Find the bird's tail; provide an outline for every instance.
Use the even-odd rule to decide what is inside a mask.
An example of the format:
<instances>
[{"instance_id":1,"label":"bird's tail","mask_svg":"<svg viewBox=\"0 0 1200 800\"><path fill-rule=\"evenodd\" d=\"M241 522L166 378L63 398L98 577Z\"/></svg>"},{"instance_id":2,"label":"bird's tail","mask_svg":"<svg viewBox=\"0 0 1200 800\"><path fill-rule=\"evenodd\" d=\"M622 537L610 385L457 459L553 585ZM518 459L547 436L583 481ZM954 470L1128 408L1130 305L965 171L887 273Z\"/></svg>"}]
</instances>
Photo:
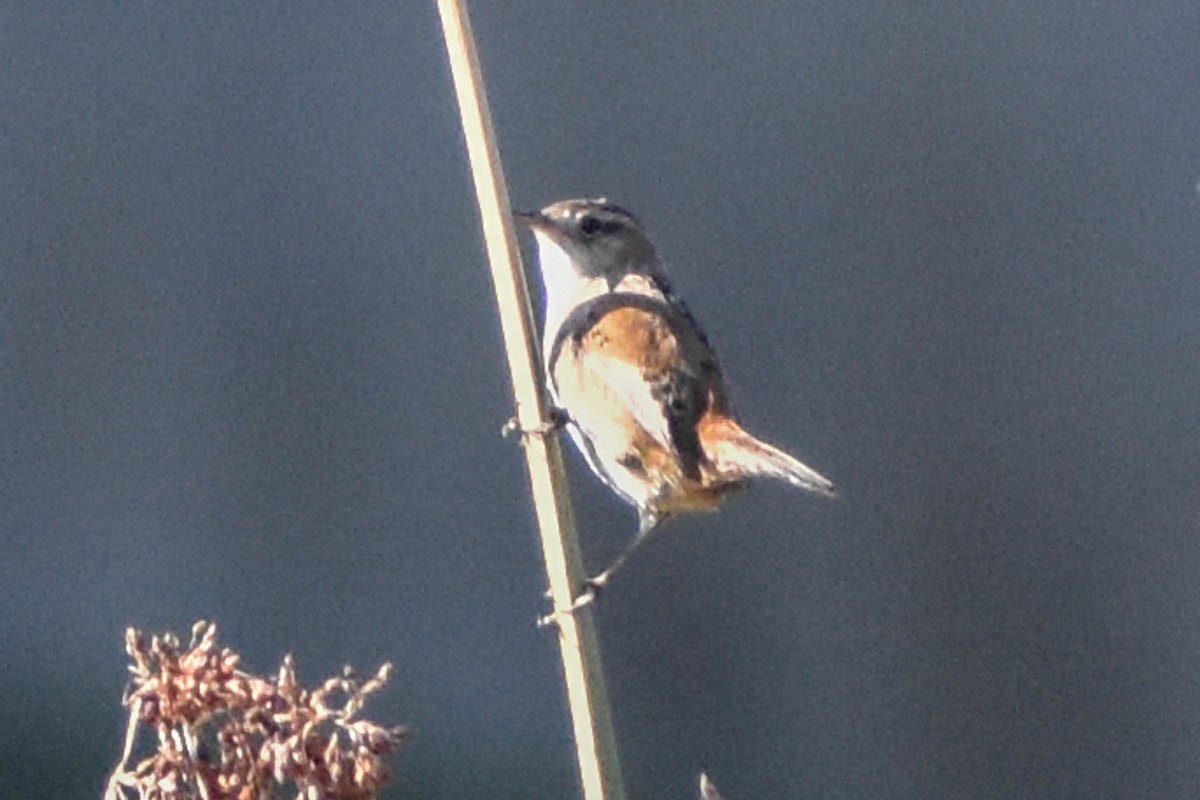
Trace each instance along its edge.
<instances>
[{"instance_id":1,"label":"bird's tail","mask_svg":"<svg viewBox=\"0 0 1200 800\"><path fill-rule=\"evenodd\" d=\"M779 449L758 439L743 429L730 418L710 418L709 424L701 426L704 453L717 472L724 478L742 478L765 477L781 480L800 488L830 497L837 497L834 484L826 477Z\"/></svg>"}]
</instances>

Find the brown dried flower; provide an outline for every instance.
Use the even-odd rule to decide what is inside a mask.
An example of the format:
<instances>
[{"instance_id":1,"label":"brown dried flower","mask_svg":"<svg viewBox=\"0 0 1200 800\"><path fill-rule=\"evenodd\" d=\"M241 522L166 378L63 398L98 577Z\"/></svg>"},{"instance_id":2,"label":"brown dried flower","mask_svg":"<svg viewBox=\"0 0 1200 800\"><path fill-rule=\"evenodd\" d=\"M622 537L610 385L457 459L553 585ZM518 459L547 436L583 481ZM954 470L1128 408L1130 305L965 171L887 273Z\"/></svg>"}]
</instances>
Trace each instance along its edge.
<instances>
[{"instance_id":1,"label":"brown dried flower","mask_svg":"<svg viewBox=\"0 0 1200 800\"><path fill-rule=\"evenodd\" d=\"M386 728L356 716L370 695L387 683L392 665L384 664L373 677L361 681L348 666L340 677L329 679L311 691L298 686L292 656L286 656L275 678L260 677L238 669L239 655L217 645L217 625L201 620L194 625L190 644L184 649L173 633L149 638L131 627L125 634L132 678L123 703L130 709L124 752L108 783L105 800L272 800L291 796L299 800L371 800L389 775L382 757L397 748L407 734L406 728ZM130 766L138 731L151 728L157 736L157 751Z\"/></svg>"}]
</instances>

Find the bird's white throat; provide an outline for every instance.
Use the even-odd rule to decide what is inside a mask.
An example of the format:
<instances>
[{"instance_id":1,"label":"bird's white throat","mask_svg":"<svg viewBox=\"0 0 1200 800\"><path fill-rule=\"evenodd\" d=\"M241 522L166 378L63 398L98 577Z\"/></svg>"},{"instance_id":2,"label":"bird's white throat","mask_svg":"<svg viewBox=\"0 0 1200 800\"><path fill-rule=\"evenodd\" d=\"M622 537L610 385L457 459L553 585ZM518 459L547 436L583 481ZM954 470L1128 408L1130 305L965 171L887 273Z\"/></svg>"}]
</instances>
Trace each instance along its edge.
<instances>
[{"instance_id":1,"label":"bird's white throat","mask_svg":"<svg viewBox=\"0 0 1200 800\"><path fill-rule=\"evenodd\" d=\"M548 353L554 336L565 319L577 305L607 292L609 288L605 277L587 277L560 246L539 230L535 235L538 246L538 261L542 277L545 298L544 347Z\"/></svg>"}]
</instances>

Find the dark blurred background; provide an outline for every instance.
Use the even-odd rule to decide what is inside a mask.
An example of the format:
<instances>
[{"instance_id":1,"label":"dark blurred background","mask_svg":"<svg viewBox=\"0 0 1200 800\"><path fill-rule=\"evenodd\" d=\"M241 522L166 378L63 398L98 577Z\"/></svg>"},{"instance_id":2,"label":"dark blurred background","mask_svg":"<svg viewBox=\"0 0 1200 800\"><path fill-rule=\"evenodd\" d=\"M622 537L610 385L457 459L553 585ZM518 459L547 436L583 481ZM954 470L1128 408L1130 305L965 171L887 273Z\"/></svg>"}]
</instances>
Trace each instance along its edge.
<instances>
[{"instance_id":1,"label":"dark blurred background","mask_svg":"<svg viewBox=\"0 0 1200 800\"><path fill-rule=\"evenodd\" d=\"M1200 8L1194 3L527 3L475 4L474 21L515 206L601 192L638 213L656 237L678 287L717 343L748 425L838 480L838 503L765 484L715 515L676 522L629 566L596 612L630 797L693 798L698 771L708 769L729 798L1194 797L1200 792L1199 350ZM397 675L371 715L417 727L390 798L574 798L578 788L553 633L535 629L544 582L520 450L497 435L513 406L434 2L254 4L221 9L150 4L10 4L0 10L0 623L0 784L26 798L96 797L121 747L124 626L186 631L197 617L213 618L253 669L270 670L291 650L310 683L351 662L366 670L393 659ZM632 533L635 517L571 460L588 562L599 568Z\"/></svg>"}]
</instances>

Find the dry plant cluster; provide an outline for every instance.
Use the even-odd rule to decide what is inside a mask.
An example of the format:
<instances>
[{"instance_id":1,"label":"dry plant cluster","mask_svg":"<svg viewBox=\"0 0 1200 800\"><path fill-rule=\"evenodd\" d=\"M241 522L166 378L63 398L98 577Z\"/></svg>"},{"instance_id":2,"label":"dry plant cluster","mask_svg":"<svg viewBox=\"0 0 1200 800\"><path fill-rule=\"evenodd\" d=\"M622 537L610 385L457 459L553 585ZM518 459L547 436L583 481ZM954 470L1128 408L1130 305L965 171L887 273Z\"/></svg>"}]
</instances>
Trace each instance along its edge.
<instances>
[{"instance_id":1,"label":"dry plant cluster","mask_svg":"<svg viewBox=\"0 0 1200 800\"><path fill-rule=\"evenodd\" d=\"M132 681L124 702L130 709L124 754L109 781L104 800L192 800L265 800L290 796L302 800L370 800L389 776L382 756L396 749L408 733L404 728L388 728L357 716L369 696L387 683L392 665L384 664L374 676L362 681L350 668L310 690L298 686L293 659L288 655L272 679L240 670L238 653L217 645L217 625L202 620L193 626L191 641L185 648L174 634L149 637L131 627L125 634ZM155 732L156 749L131 765L140 730Z\"/></svg>"}]
</instances>

